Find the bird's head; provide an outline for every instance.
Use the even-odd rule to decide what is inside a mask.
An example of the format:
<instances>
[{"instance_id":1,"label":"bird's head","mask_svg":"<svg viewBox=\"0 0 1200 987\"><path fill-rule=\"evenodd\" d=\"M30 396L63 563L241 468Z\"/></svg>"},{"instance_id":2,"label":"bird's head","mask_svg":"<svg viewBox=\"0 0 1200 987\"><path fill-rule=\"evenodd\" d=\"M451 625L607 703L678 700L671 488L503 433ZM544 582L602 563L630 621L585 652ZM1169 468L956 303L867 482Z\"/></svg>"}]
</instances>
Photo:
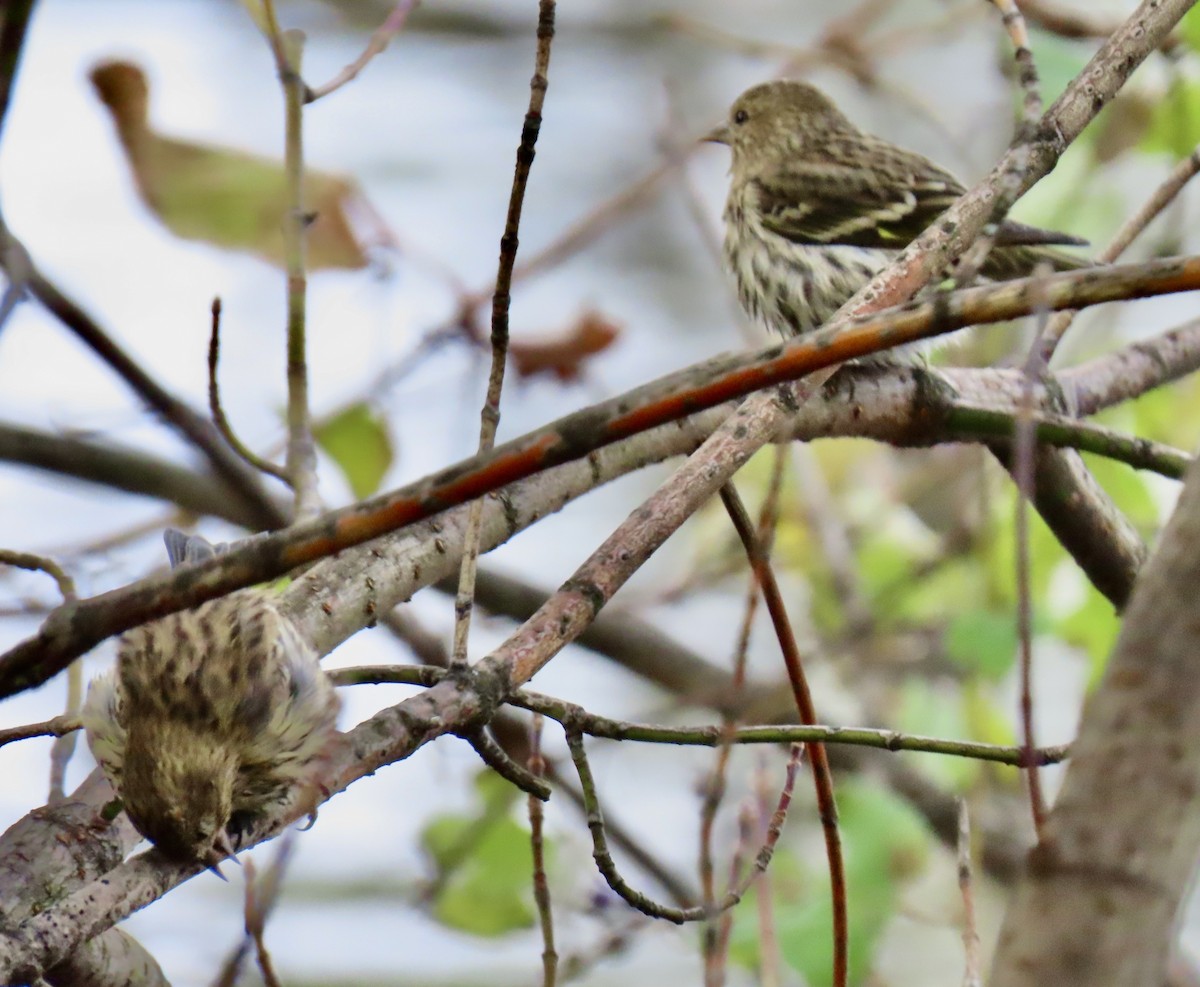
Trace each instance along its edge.
<instances>
[{"instance_id":1,"label":"bird's head","mask_svg":"<svg viewBox=\"0 0 1200 987\"><path fill-rule=\"evenodd\" d=\"M131 731L124 761L124 777L121 793L125 810L135 828L169 858L178 862L200 862L212 868L232 855L233 850L227 831L232 813L233 790L237 775L237 758L220 746L201 743L171 745L158 742L143 748L139 729Z\"/></svg>"},{"instance_id":2,"label":"bird's head","mask_svg":"<svg viewBox=\"0 0 1200 987\"><path fill-rule=\"evenodd\" d=\"M747 163L760 156L799 155L811 148L817 148L831 137L855 131L854 126L821 91L806 83L790 80L779 80L754 86L738 97L731 107L726 121L704 136L703 140L729 145L736 163Z\"/></svg>"}]
</instances>

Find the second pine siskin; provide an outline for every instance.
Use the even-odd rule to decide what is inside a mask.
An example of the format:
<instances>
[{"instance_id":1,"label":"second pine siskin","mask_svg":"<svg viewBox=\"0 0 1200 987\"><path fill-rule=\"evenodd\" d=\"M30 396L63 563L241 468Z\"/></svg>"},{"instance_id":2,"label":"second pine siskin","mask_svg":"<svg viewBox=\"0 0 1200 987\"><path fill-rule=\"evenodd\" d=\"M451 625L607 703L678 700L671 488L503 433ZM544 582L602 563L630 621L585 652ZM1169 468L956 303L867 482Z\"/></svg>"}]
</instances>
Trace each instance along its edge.
<instances>
[{"instance_id":1,"label":"second pine siskin","mask_svg":"<svg viewBox=\"0 0 1200 987\"><path fill-rule=\"evenodd\" d=\"M799 81L775 81L750 88L733 103L726 121L704 138L731 147L731 182L725 210L724 261L735 278L740 302L747 313L785 335L800 335L820 327L901 250L966 191L959 181L923 156L861 131L817 88ZM1053 248L1052 244L1082 244L1077 238L1006 220L999 226L995 245L979 273L987 279L1004 280L1030 275L1041 261L1060 271L1089 266L1090 261Z\"/></svg>"},{"instance_id":2,"label":"second pine siskin","mask_svg":"<svg viewBox=\"0 0 1200 987\"><path fill-rule=\"evenodd\" d=\"M120 638L116 669L92 681L82 715L89 745L135 828L171 860L215 866L234 852L234 839L259 815L285 802L307 798L321 782L340 736L335 727L340 702L313 649L276 606L269 591L251 587L134 628ZM217 550L203 539L168 530L166 540L172 566L209 557Z\"/></svg>"}]
</instances>

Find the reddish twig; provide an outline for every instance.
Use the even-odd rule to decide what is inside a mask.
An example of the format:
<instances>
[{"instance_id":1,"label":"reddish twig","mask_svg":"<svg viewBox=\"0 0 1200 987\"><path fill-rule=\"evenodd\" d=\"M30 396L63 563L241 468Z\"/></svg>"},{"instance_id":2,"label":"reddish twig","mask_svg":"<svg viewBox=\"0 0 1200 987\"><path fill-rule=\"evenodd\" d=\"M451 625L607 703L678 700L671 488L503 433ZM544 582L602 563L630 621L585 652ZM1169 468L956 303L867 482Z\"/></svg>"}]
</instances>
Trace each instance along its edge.
<instances>
[{"instance_id":1,"label":"reddish twig","mask_svg":"<svg viewBox=\"0 0 1200 987\"><path fill-rule=\"evenodd\" d=\"M799 650L773 570L740 499L732 485L726 484L720 491L723 504L741 540L764 597L782 653L800 724L814 725L818 719ZM827 752L822 744L813 742L806 745L814 783L818 811L823 831L830 877L833 924L833 961L832 980L835 987L845 987L848 980L848 925L844 863L837 823L837 810Z\"/></svg>"},{"instance_id":2,"label":"reddish twig","mask_svg":"<svg viewBox=\"0 0 1200 987\"><path fill-rule=\"evenodd\" d=\"M558 464L574 461L615 442L732 399L880 349L959 328L1026 314L1032 309L1029 279L962 290L927 302L862 317L770 347L766 354L740 354L709 361L706 376L696 369L672 374L633 393L565 417L542 429L396 491L251 540L221 556L172 575L148 580L58 608L37 633L0 656L0 699L44 682L77 656L112 634L254 583L276 578L305 564L404 527ZM1054 274L1041 282L1050 309L1061 309L1200 288L1200 257L1157 260L1138 265ZM776 429L776 422L763 422L763 443Z\"/></svg>"},{"instance_id":3,"label":"reddish twig","mask_svg":"<svg viewBox=\"0 0 1200 987\"><path fill-rule=\"evenodd\" d=\"M314 89L307 89L304 100L310 103L326 96L356 78L372 59L384 51L393 38L402 30L410 13L421 0L399 0L382 24L374 31L362 53L327 83Z\"/></svg>"}]
</instances>

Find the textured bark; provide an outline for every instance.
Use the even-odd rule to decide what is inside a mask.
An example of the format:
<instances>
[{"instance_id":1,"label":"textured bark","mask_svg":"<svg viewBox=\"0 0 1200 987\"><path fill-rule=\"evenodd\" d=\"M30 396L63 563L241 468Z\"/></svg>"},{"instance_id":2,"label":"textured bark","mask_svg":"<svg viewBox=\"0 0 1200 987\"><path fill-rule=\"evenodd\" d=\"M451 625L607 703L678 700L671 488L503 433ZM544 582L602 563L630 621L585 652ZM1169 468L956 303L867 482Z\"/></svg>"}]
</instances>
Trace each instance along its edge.
<instances>
[{"instance_id":1,"label":"textured bark","mask_svg":"<svg viewBox=\"0 0 1200 987\"><path fill-rule=\"evenodd\" d=\"M1200 647L1200 613L1195 599L1200 580L1200 468L1192 467L1177 509L1134 589L1123 627L1103 681L1087 707L1061 793L1004 923L991 983L996 987L1133 985L1163 983L1180 902L1189 885L1200 844L1200 681L1195 664Z\"/></svg>"}]
</instances>

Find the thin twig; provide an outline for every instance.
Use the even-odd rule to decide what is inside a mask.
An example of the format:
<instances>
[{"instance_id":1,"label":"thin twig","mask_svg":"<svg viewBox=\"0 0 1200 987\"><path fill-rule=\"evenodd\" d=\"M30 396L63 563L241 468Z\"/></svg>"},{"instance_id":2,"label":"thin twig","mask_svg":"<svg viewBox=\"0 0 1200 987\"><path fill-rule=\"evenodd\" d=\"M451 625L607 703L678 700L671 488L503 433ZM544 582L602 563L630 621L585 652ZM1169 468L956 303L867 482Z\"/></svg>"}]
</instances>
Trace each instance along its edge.
<instances>
[{"instance_id":1,"label":"thin twig","mask_svg":"<svg viewBox=\"0 0 1200 987\"><path fill-rule=\"evenodd\" d=\"M732 745L725 742L717 748L717 755L705 786L701 812L699 870L705 903L713 904L716 898L712 847L712 839L716 816L726 789L726 777L731 757ZM744 692L748 654L754 619L761 600L753 573L749 582L738 639L735 648L730 692L731 708L735 707ZM772 472L758 521L759 537L767 553L773 543L778 517L778 508L786 461L784 448L778 445L774 448ZM704 931L704 955L706 983L718 986L722 979L723 955L720 932L727 919L724 915L718 925L708 924ZM736 718L727 716L723 725L729 729L736 727Z\"/></svg>"},{"instance_id":2,"label":"thin twig","mask_svg":"<svg viewBox=\"0 0 1200 987\"><path fill-rule=\"evenodd\" d=\"M73 579L57 562L47 557L30 553L0 548L0 564L31 571L40 571L51 577L58 588L64 602L75 600L77 596Z\"/></svg>"},{"instance_id":3,"label":"thin twig","mask_svg":"<svg viewBox=\"0 0 1200 987\"><path fill-rule=\"evenodd\" d=\"M209 406L214 424L231 448L253 468L290 484L290 477L286 469L256 454L239 440L226 415L221 403L218 381L218 371L220 348L220 324L222 308L220 298L215 296L211 308L211 325L208 361Z\"/></svg>"},{"instance_id":4,"label":"thin twig","mask_svg":"<svg viewBox=\"0 0 1200 987\"><path fill-rule=\"evenodd\" d=\"M263 493L258 477L229 447L212 423L204 416L168 392L154 379L97 324L94 319L41 274L31 262L27 286L32 296L118 375L144 403L207 458L217 476L228 485L229 491L249 518L259 527L274 528L286 523L286 515ZM0 243L12 236L0 217ZM0 265L8 262L12 251L0 251Z\"/></svg>"},{"instance_id":5,"label":"thin twig","mask_svg":"<svg viewBox=\"0 0 1200 987\"><path fill-rule=\"evenodd\" d=\"M668 726L622 721L590 713L578 705L526 689L515 690L505 699L511 705L540 714L574 728L585 735L603 739L692 746L718 747L725 743L778 745L784 743L846 744L896 752L907 751L958 757L1018 767L1025 763L1025 748L923 736L882 729L820 725L764 725L728 728L722 724L696 727ZM447 679L447 672L441 668L411 665L368 665L329 670L329 676L336 686L399 684L431 687ZM1040 765L1059 763L1069 756L1068 745L1036 748L1033 759Z\"/></svg>"},{"instance_id":6,"label":"thin twig","mask_svg":"<svg viewBox=\"0 0 1200 987\"><path fill-rule=\"evenodd\" d=\"M704 904L690 908L673 908L654 901L628 884L618 871L608 848L604 819L599 804L595 783L584 747L582 735L572 725L564 725L569 750L579 776L589 830L592 836L594 861L609 886L627 903L648 916L665 919L676 924L712 919L713 909ZM773 856L790 805L795 777L794 766L789 766L779 802L766 835L756 855L754 867L740 884L730 889L716 905L719 912L733 907L741 900L756 877L767 869Z\"/></svg>"},{"instance_id":7,"label":"thin twig","mask_svg":"<svg viewBox=\"0 0 1200 987\"><path fill-rule=\"evenodd\" d=\"M492 307L491 338L492 359L487 391L480 417L479 454L493 450L500 417L500 402L508 350L512 278L519 242L519 229L525 194L542 120L542 111L548 84L548 73L554 30L555 0L539 0L535 65L530 85L530 96L521 135L504 231L500 243L500 256ZM468 641L482 524L483 500L472 503L465 537L456 602L452 662L464 666L468 659Z\"/></svg>"},{"instance_id":8,"label":"thin twig","mask_svg":"<svg viewBox=\"0 0 1200 987\"><path fill-rule=\"evenodd\" d=\"M0 137L2 135L11 101L11 96L26 38L28 26L35 0L8 0L0 14Z\"/></svg>"},{"instance_id":9,"label":"thin twig","mask_svg":"<svg viewBox=\"0 0 1200 987\"><path fill-rule=\"evenodd\" d=\"M283 886L283 879L294 847L296 832L290 829L281 839L271 865L261 879L257 879L256 869L252 860L248 858L243 863L245 884L244 897L244 934L222 967L212 987L234 987L240 977L241 968L253 946L264 982L269 987L279 987L279 982L265 944L265 928L266 922L277 903Z\"/></svg>"},{"instance_id":10,"label":"thin twig","mask_svg":"<svg viewBox=\"0 0 1200 987\"><path fill-rule=\"evenodd\" d=\"M955 282L960 285L972 283L978 275L986 259L996 244L998 228L1008 208L1019 197L1030 162L1031 149L1042 114L1042 102L1037 71L1030 46L1025 22L1014 0L989 0L1000 13L1002 22L1013 44L1018 84L1022 94L1022 107L1011 151L1006 160L1006 167L998 184L999 195L990 219L977 239L960 258L955 274Z\"/></svg>"},{"instance_id":11,"label":"thin twig","mask_svg":"<svg viewBox=\"0 0 1200 987\"><path fill-rule=\"evenodd\" d=\"M77 659L68 667L67 694L63 715L36 726L42 728L35 733L26 728L0 732L0 746L13 740L53 733L57 737L51 749L48 803L53 804L65 798L64 788L65 774L76 745L77 735L75 728L63 729L64 725L77 723L83 699L83 672L81 660ZM78 599L73 578L54 559L29 553L0 549L0 564L45 573L54 580L65 604Z\"/></svg>"},{"instance_id":12,"label":"thin twig","mask_svg":"<svg viewBox=\"0 0 1200 987\"><path fill-rule=\"evenodd\" d=\"M464 737L488 767L532 798L544 802L549 800L551 793L549 785L511 757L504 750L489 734L485 728L481 727L463 733Z\"/></svg>"},{"instance_id":13,"label":"thin twig","mask_svg":"<svg viewBox=\"0 0 1200 987\"><path fill-rule=\"evenodd\" d=\"M725 987L727 965L734 921L733 909L726 909L705 924L708 929L712 929L712 944L705 942L704 971L706 987ZM728 870L727 887L732 888L738 886L748 872L745 866L746 858L756 841L756 831L753 808L744 802L738 812L737 838L730 854ZM761 894L764 886L765 873L760 875L756 895Z\"/></svg>"},{"instance_id":14,"label":"thin twig","mask_svg":"<svg viewBox=\"0 0 1200 987\"><path fill-rule=\"evenodd\" d=\"M1122 434L1106 427L1055 414L1028 414L1024 420L1031 424L1038 442L1046 445L1094 453L1139 469L1147 470L1181 481L1193 458L1181 450L1149 440ZM966 438L1008 437L1012 435L1016 424L1016 414L1009 410L979 406L961 402L947 409L946 423L949 433Z\"/></svg>"},{"instance_id":15,"label":"thin twig","mask_svg":"<svg viewBox=\"0 0 1200 987\"><path fill-rule=\"evenodd\" d=\"M982 987L982 963L979 934L977 929L972 882L971 839L969 812L966 800L959 798L957 859L958 881L963 904L963 922L962 937L964 948L964 968L963 987Z\"/></svg>"},{"instance_id":16,"label":"thin twig","mask_svg":"<svg viewBox=\"0 0 1200 987\"><path fill-rule=\"evenodd\" d=\"M77 716L64 716L60 715L45 721L0 730L0 747L22 740L45 736L61 737L78 730L81 726Z\"/></svg>"},{"instance_id":17,"label":"thin twig","mask_svg":"<svg viewBox=\"0 0 1200 987\"><path fill-rule=\"evenodd\" d=\"M542 938L543 987L555 987L557 980L558 955L555 943L553 915L545 864L544 813L542 801L531 794L527 800L527 809L530 822L533 869L533 889ZM530 752L528 770L533 777L540 779L545 775L546 763L542 754L541 745L543 718L535 713L530 728Z\"/></svg>"},{"instance_id":18,"label":"thin twig","mask_svg":"<svg viewBox=\"0 0 1200 987\"><path fill-rule=\"evenodd\" d=\"M799 651L773 570L733 484L725 483L720 490L722 502L741 540L762 592L776 632L800 722L807 725L817 723L816 711ZM835 987L845 987L848 980L848 953L849 939L844 862L837 822L837 810L827 752L820 743L808 743L807 752L813 776L818 812L824 836L831 887L831 901L833 924L833 958L832 981Z\"/></svg>"},{"instance_id":19,"label":"thin twig","mask_svg":"<svg viewBox=\"0 0 1200 987\"><path fill-rule=\"evenodd\" d=\"M0 655L0 698L34 686L66 667L71 659L112 634L251 584L275 578L305 564L405 527L556 465L580 459L619 440L715 406L733 398L808 374L813 370L885 348L968 325L1008 318L1030 311L1029 279L947 293L933 302L914 304L836 324L756 353L727 355L640 387L635 394L603 402L501 446L489 454L452 465L417 482L369 501L328 512L315 520L248 540L223 556L191 566L188 572L144 581L56 609L39 632ZM772 390L763 392L773 409L765 417L758 399L742 403L735 419L713 432L704 449L722 448L718 469L706 460L682 467L684 474L651 502L652 532L645 524L645 508L631 521L641 533L664 538L713 487L738 470L752 451L774 438L796 413L795 403ZM1200 288L1200 258L1175 258L1095 271L1059 273L1043 280L1044 289L1052 309ZM550 658L563 639L556 635L522 650L512 669L520 682ZM578 634L596 616L594 602L575 595L567 633ZM639 564L648 543L631 552L624 545L617 585ZM568 602L561 596L552 602L555 610Z\"/></svg>"},{"instance_id":20,"label":"thin twig","mask_svg":"<svg viewBox=\"0 0 1200 987\"><path fill-rule=\"evenodd\" d=\"M295 516L298 521L317 515L320 507L317 489L316 456L309 401L306 332L307 287L306 264L306 228L312 219L304 203L303 114L305 86L300 74L305 36L300 30L287 30L278 38L277 57L282 58L277 65L285 102L285 167L289 216L284 227L284 247L287 276L287 325L288 437L286 464L290 484L295 494Z\"/></svg>"},{"instance_id":21,"label":"thin twig","mask_svg":"<svg viewBox=\"0 0 1200 987\"><path fill-rule=\"evenodd\" d=\"M1017 140L1029 140L1042 112L1043 104L1040 92L1038 74L1031 50L1029 36L1023 16L1014 0L990 0L1000 13L1002 22L1008 33L1014 49L1014 60L1017 66L1018 80L1023 95L1020 128L1017 135Z\"/></svg>"},{"instance_id":22,"label":"thin twig","mask_svg":"<svg viewBox=\"0 0 1200 987\"><path fill-rule=\"evenodd\" d=\"M1097 263L1111 263L1116 261L1133 242L1168 205L1173 202L1187 184L1200 170L1200 145L1188 157L1177 163L1170 173L1136 212L1125 221L1109 243L1097 257ZM1043 361L1048 364L1063 336L1074 320L1077 313L1069 310L1056 313L1050 320L1043 335L1042 352Z\"/></svg>"},{"instance_id":23,"label":"thin twig","mask_svg":"<svg viewBox=\"0 0 1200 987\"><path fill-rule=\"evenodd\" d=\"M1013 474L1017 489L1015 528L1018 608L1017 618L1020 647L1020 663L1021 715L1025 750L1032 751L1035 747L1034 708L1032 689L1032 637L1033 631L1030 546L1029 541L1029 505L1035 481L1035 432L1033 420L1034 391L1045 370L1041 360L1041 335L1045 328L1048 312L1044 309L1034 317L1036 330L1023 371L1024 379L1015 425ZM1046 807L1041 788L1038 765L1031 763L1026 767L1032 817L1039 840L1043 837Z\"/></svg>"},{"instance_id":24,"label":"thin twig","mask_svg":"<svg viewBox=\"0 0 1200 987\"><path fill-rule=\"evenodd\" d=\"M759 929L759 976L761 987L780 987L783 981L780 965L781 958L775 918L773 878L769 870L760 876L755 896ZM755 798L756 818L763 829L769 828L771 821L770 786L764 764L760 764L756 773ZM791 745L789 768L794 774L804 749L801 745Z\"/></svg>"},{"instance_id":25,"label":"thin twig","mask_svg":"<svg viewBox=\"0 0 1200 987\"><path fill-rule=\"evenodd\" d=\"M322 86L307 91L306 101L310 103L326 96L356 78L372 59L384 51L393 38L402 30L410 12L419 4L420 0L399 0L382 24L374 31L363 52L351 63L344 68L332 79Z\"/></svg>"}]
</instances>

